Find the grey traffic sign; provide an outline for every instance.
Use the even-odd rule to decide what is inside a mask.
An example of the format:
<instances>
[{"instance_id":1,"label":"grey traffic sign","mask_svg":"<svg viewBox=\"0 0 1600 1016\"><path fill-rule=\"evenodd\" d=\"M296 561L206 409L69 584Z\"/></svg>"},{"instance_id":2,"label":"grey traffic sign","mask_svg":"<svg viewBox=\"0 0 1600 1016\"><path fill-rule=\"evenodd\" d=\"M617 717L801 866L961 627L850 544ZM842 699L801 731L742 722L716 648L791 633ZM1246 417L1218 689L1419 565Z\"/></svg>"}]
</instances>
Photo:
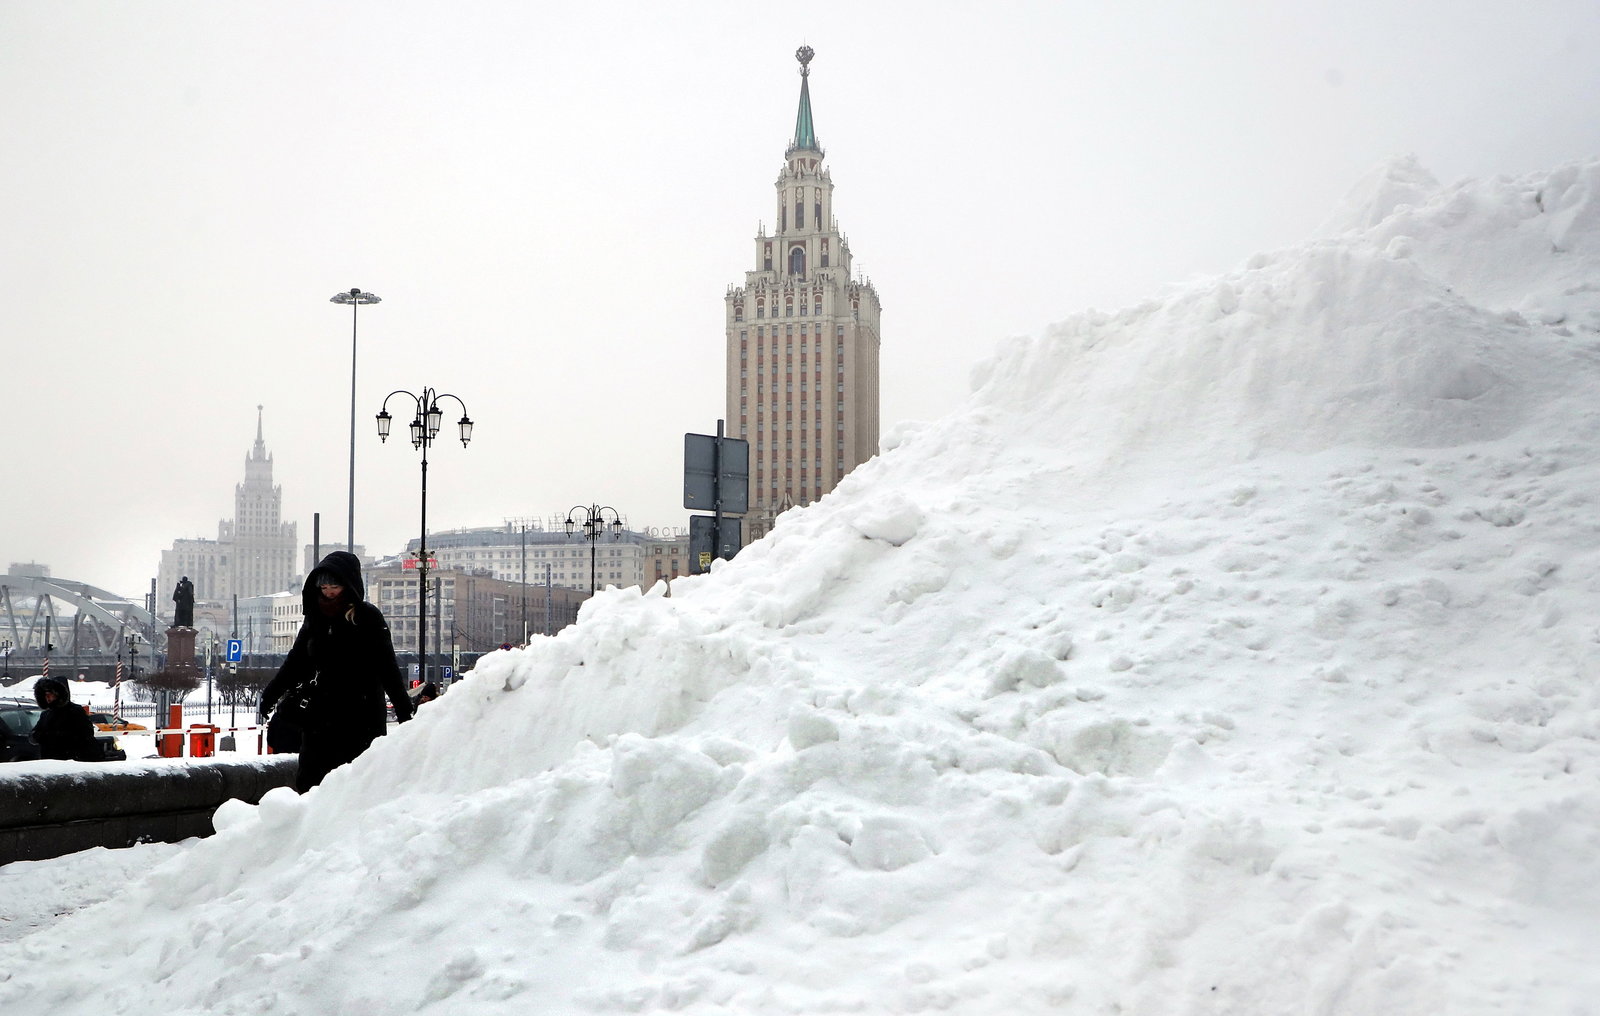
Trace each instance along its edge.
<instances>
[{"instance_id":1,"label":"grey traffic sign","mask_svg":"<svg viewBox=\"0 0 1600 1016\"><path fill-rule=\"evenodd\" d=\"M685 474L683 507L690 510L719 511L734 514L744 514L748 509L749 463L749 441L702 434L685 434L684 452Z\"/></svg>"},{"instance_id":2,"label":"grey traffic sign","mask_svg":"<svg viewBox=\"0 0 1600 1016\"><path fill-rule=\"evenodd\" d=\"M718 558L731 560L741 548L742 520L737 518L706 516L690 516L690 555L689 566L690 574L701 574L710 570L712 561Z\"/></svg>"}]
</instances>

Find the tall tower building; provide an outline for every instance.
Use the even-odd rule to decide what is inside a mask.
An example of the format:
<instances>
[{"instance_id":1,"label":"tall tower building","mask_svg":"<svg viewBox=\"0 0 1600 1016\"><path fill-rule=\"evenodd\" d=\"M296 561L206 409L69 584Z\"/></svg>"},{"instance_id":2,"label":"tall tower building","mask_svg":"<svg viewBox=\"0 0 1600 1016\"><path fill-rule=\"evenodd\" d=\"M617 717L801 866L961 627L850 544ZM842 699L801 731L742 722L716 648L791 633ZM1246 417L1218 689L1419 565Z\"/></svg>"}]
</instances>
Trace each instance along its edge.
<instances>
[{"instance_id":1,"label":"tall tower building","mask_svg":"<svg viewBox=\"0 0 1600 1016\"><path fill-rule=\"evenodd\" d=\"M776 184L776 231L769 236L763 224L754 242L755 269L746 272L743 286L730 286L726 295L726 413L732 435L751 442L750 512L745 525L747 539L762 537L777 514L791 506L808 504L832 490L846 473L876 453L879 439L880 300L870 281L852 277L852 253L833 216L833 185L815 129L809 91L810 46L797 50L802 80L795 130Z\"/></svg>"},{"instance_id":2,"label":"tall tower building","mask_svg":"<svg viewBox=\"0 0 1600 1016\"><path fill-rule=\"evenodd\" d=\"M261 416L262 407L258 405L258 430L254 445L246 460L244 482L235 486L235 517L231 525L226 522L220 523L219 542L232 542L231 594L250 596L279 592L287 588L296 573L297 526L281 520L282 487L273 484L273 461L264 444Z\"/></svg>"},{"instance_id":3,"label":"tall tower building","mask_svg":"<svg viewBox=\"0 0 1600 1016\"><path fill-rule=\"evenodd\" d=\"M253 448L246 458L244 482L235 486L235 518L218 521L218 539L177 539L170 550L163 551L158 572L157 613L171 611L165 600L182 576L192 579L197 601L224 602L235 595L245 597L274 593L289 589L297 576L296 561L297 525L281 519L281 487L272 483L273 461L264 444L261 415L262 407L258 406L258 430Z\"/></svg>"}]
</instances>

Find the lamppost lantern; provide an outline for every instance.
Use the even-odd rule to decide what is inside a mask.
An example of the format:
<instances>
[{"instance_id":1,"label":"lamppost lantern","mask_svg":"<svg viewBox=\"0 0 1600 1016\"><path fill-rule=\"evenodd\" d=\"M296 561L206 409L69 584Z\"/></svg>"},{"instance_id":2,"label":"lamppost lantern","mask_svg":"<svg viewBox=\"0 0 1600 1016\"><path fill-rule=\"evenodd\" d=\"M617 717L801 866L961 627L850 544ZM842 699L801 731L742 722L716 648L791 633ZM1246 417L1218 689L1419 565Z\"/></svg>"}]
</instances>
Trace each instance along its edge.
<instances>
[{"instance_id":1,"label":"lamppost lantern","mask_svg":"<svg viewBox=\"0 0 1600 1016\"><path fill-rule=\"evenodd\" d=\"M574 535L578 525L573 516L577 513L582 513L583 538L589 541L591 546L591 597L596 590L596 542L609 531L612 539L620 538L623 528L619 514L614 508L592 504L574 506L567 514L565 525L569 538Z\"/></svg>"},{"instance_id":2,"label":"lamppost lantern","mask_svg":"<svg viewBox=\"0 0 1600 1016\"><path fill-rule=\"evenodd\" d=\"M347 292L341 291L330 298L330 302L343 305L369 305L381 302L381 298L370 292L365 292L357 288L353 288Z\"/></svg>"},{"instance_id":3,"label":"lamppost lantern","mask_svg":"<svg viewBox=\"0 0 1600 1016\"><path fill-rule=\"evenodd\" d=\"M380 440L386 442L393 419L387 408L388 400L400 395L413 398L415 413L409 426L413 447L421 452L420 536L417 560L419 579L418 620L418 649L419 675L424 684L428 681L427 653L427 574L429 570L429 559L427 547L427 486L428 452L442 424L443 412L440 402L445 399L452 399L463 409L460 425L463 448L467 445L473 425L463 400L450 393L438 393L432 388L424 387L420 394L401 389L391 392L385 399L376 417Z\"/></svg>"}]
</instances>

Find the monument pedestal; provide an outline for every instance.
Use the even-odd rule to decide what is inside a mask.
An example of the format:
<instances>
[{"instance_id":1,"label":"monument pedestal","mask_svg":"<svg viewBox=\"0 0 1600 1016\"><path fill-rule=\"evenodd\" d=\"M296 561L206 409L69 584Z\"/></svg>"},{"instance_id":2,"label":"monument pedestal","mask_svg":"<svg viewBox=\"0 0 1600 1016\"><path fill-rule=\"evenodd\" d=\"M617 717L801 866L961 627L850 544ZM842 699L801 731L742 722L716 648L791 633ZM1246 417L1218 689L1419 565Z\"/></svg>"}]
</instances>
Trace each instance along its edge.
<instances>
[{"instance_id":1,"label":"monument pedestal","mask_svg":"<svg viewBox=\"0 0 1600 1016\"><path fill-rule=\"evenodd\" d=\"M185 664L194 667L194 654L197 630L187 626L173 626L166 629L168 665L170 669Z\"/></svg>"},{"instance_id":2,"label":"monument pedestal","mask_svg":"<svg viewBox=\"0 0 1600 1016\"><path fill-rule=\"evenodd\" d=\"M204 679L203 669L194 662L194 655L197 630L187 626L173 626L166 629L168 663L153 682L159 689L158 705L164 713L174 701L181 703L183 697L191 690L200 686Z\"/></svg>"}]
</instances>

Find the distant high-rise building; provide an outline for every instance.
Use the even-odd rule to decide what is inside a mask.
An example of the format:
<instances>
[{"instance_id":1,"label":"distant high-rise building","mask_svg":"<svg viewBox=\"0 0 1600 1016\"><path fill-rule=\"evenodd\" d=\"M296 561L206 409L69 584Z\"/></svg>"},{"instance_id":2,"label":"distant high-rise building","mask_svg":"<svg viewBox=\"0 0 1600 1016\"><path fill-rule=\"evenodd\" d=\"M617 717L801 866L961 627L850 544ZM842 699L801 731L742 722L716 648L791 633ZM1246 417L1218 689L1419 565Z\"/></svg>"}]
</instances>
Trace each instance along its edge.
<instances>
[{"instance_id":1,"label":"distant high-rise building","mask_svg":"<svg viewBox=\"0 0 1600 1016\"><path fill-rule=\"evenodd\" d=\"M170 614L172 607L162 599L169 596L181 577L186 576L194 583L196 600L223 602L236 595L244 598L288 590L296 579L297 525L281 520L281 487L273 483L273 461L264 444L261 409L258 405L258 431L253 447L246 460L244 481L235 487L235 518L218 522L218 540L180 539L162 555L157 584L156 614Z\"/></svg>"},{"instance_id":2,"label":"distant high-rise building","mask_svg":"<svg viewBox=\"0 0 1600 1016\"><path fill-rule=\"evenodd\" d=\"M730 286L725 298L726 338L726 410L730 435L750 441L750 511L744 527L747 540L764 535L776 515L788 507L810 503L833 489L847 472L876 453L879 439L880 300L870 281L852 275L852 253L832 214L833 184L814 127L809 89L810 46L798 49L802 80L795 130L776 184L776 231L769 236L763 224L755 240L755 269L746 272L743 286Z\"/></svg>"}]
</instances>

